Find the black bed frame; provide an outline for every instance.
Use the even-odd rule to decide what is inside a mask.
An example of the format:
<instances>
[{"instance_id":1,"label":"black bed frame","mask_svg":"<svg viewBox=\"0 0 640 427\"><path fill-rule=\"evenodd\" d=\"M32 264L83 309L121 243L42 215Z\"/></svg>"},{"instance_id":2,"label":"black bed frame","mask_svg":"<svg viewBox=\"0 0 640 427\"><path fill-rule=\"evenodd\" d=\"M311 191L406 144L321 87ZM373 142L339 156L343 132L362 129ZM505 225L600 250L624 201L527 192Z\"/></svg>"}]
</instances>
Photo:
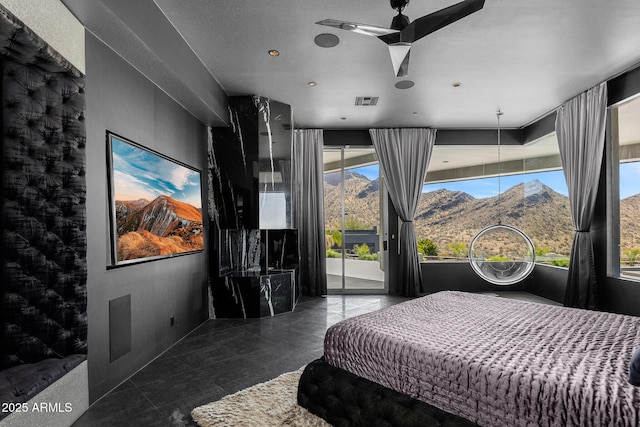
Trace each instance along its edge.
<instances>
[{"instance_id":1,"label":"black bed frame","mask_svg":"<svg viewBox=\"0 0 640 427\"><path fill-rule=\"evenodd\" d=\"M320 358L307 365L300 379L297 396L298 404L336 427L365 426L440 427L471 427L477 425L463 418L446 412L426 403L395 391L336 367L330 365Z\"/></svg>"}]
</instances>

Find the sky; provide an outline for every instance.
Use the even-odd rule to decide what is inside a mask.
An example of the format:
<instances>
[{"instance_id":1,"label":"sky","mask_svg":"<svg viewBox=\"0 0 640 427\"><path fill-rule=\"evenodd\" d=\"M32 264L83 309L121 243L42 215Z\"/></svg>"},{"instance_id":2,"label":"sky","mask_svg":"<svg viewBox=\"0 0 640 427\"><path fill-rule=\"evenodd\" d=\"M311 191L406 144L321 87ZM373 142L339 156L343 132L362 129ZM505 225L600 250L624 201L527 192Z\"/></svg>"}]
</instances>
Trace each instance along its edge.
<instances>
[{"instance_id":1,"label":"sky","mask_svg":"<svg viewBox=\"0 0 640 427\"><path fill-rule=\"evenodd\" d=\"M496 196L498 192L498 177L448 182L433 184L427 184L423 186L423 193L443 189L465 192L477 199ZM516 185L532 181L536 179L564 196L568 196L567 186L562 170L537 172L519 175L501 176L500 181L500 190L503 192ZM621 199L640 193L640 161L630 163L621 163L620 168L620 195ZM375 164L356 168L350 170L361 174L372 180L379 177L379 166Z\"/></svg>"},{"instance_id":2,"label":"sky","mask_svg":"<svg viewBox=\"0 0 640 427\"><path fill-rule=\"evenodd\" d=\"M423 185L423 192L429 192L441 189L446 189L454 191L462 191L478 199L496 196L499 192L503 193L510 188L519 184L537 180L551 188L558 193L568 197L568 191L563 172L561 171L548 171L546 172L531 173L516 175L505 175L500 177L500 181L498 184L498 177L484 178L469 180L429 184Z\"/></svg>"},{"instance_id":3,"label":"sky","mask_svg":"<svg viewBox=\"0 0 640 427\"><path fill-rule=\"evenodd\" d=\"M619 179L621 184L620 187L620 200L636 194L640 193L640 162L620 163Z\"/></svg>"},{"instance_id":4,"label":"sky","mask_svg":"<svg viewBox=\"0 0 640 427\"><path fill-rule=\"evenodd\" d=\"M370 165L357 168L354 169L350 169L350 171L356 172L367 177L368 179L373 180L377 179L379 176L379 168L378 164L372 164L374 165Z\"/></svg>"},{"instance_id":5,"label":"sky","mask_svg":"<svg viewBox=\"0 0 640 427\"><path fill-rule=\"evenodd\" d=\"M115 201L146 199L151 201L161 195L166 195L180 201L188 203L201 210L201 201L200 174L196 171L183 166L150 152L127 143L113 136L111 141L112 153L113 175Z\"/></svg>"}]
</instances>

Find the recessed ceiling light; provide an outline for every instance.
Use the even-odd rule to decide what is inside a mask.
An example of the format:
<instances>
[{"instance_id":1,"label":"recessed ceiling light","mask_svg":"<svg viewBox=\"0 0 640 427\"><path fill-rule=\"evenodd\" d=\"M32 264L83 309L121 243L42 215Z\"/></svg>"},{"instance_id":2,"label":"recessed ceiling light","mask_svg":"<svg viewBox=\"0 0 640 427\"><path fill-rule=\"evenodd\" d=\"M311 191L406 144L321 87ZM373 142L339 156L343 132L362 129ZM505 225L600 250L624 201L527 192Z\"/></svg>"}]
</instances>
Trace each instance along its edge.
<instances>
[{"instance_id":1,"label":"recessed ceiling light","mask_svg":"<svg viewBox=\"0 0 640 427\"><path fill-rule=\"evenodd\" d=\"M413 112L413 115L416 116L418 115L418 112Z\"/></svg>"},{"instance_id":2,"label":"recessed ceiling light","mask_svg":"<svg viewBox=\"0 0 640 427\"><path fill-rule=\"evenodd\" d=\"M277 50L273 49L268 51L268 54L273 57L276 57L280 55L280 52Z\"/></svg>"},{"instance_id":3,"label":"recessed ceiling light","mask_svg":"<svg viewBox=\"0 0 640 427\"><path fill-rule=\"evenodd\" d=\"M414 82L410 80L403 80L396 83L395 82L395 87L398 89L406 89L410 88L414 86Z\"/></svg>"},{"instance_id":4,"label":"recessed ceiling light","mask_svg":"<svg viewBox=\"0 0 640 427\"><path fill-rule=\"evenodd\" d=\"M317 35L314 39L315 44L321 47L326 48L330 48L335 46L339 43L339 39L336 35L328 33L324 33Z\"/></svg>"},{"instance_id":5,"label":"recessed ceiling light","mask_svg":"<svg viewBox=\"0 0 640 427\"><path fill-rule=\"evenodd\" d=\"M461 83L459 82L454 82L453 84L452 82L452 87L457 88L461 86Z\"/></svg>"},{"instance_id":6,"label":"recessed ceiling light","mask_svg":"<svg viewBox=\"0 0 640 427\"><path fill-rule=\"evenodd\" d=\"M449 163L449 161L447 160L443 160L442 163Z\"/></svg>"},{"instance_id":7,"label":"recessed ceiling light","mask_svg":"<svg viewBox=\"0 0 640 427\"><path fill-rule=\"evenodd\" d=\"M318 83L314 81L309 81L308 84L308 86L314 87L317 86Z\"/></svg>"},{"instance_id":8,"label":"recessed ceiling light","mask_svg":"<svg viewBox=\"0 0 640 427\"><path fill-rule=\"evenodd\" d=\"M342 117L339 119L343 120L347 120L347 118L346 117Z\"/></svg>"}]
</instances>

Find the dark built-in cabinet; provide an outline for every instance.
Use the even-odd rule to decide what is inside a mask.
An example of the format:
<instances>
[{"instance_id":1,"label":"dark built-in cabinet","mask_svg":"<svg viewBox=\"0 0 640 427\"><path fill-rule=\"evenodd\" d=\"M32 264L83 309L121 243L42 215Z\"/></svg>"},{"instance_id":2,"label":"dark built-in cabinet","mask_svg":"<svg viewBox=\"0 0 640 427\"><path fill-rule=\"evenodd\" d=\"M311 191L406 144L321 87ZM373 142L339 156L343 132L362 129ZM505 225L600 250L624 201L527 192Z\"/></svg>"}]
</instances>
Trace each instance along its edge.
<instances>
[{"instance_id":1,"label":"dark built-in cabinet","mask_svg":"<svg viewBox=\"0 0 640 427\"><path fill-rule=\"evenodd\" d=\"M291 170L293 133L291 109L289 105L258 96L236 96L229 99L230 127L212 128L208 151L209 202L211 219L210 244L212 258L210 262L211 291L215 316L219 318L232 317L258 317L269 316L292 310L299 295L298 272L298 240L293 218Z\"/></svg>"}]
</instances>

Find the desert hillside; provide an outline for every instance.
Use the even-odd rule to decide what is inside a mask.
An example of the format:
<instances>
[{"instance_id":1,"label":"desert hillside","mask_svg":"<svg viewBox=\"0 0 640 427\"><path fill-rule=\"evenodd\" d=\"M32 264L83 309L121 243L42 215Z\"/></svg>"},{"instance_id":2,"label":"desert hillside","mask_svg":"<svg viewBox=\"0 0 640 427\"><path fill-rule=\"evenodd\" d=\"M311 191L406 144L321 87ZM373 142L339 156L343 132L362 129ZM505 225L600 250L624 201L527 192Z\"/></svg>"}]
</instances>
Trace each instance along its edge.
<instances>
[{"instance_id":1,"label":"desert hillside","mask_svg":"<svg viewBox=\"0 0 640 427\"><path fill-rule=\"evenodd\" d=\"M572 243L573 231L568 198L536 180L508 188L499 196L477 199L466 193L457 191L439 190L422 194L414 224L419 238L430 238L442 252L451 243L469 243L475 234L483 228L497 223L499 216L503 224L515 226L526 232L538 248L557 254L568 254ZM348 221L355 222L369 229L379 223L378 181L353 172L345 172L345 209ZM621 201L622 248L640 247L640 228L633 226L640 221L640 194ZM325 174L325 221L327 229L339 229L341 208L339 173Z\"/></svg>"},{"instance_id":2,"label":"desert hillside","mask_svg":"<svg viewBox=\"0 0 640 427\"><path fill-rule=\"evenodd\" d=\"M204 248L204 238L201 211L193 206L163 195L150 202L144 199L133 201L116 201L116 214L118 241L117 246L118 260L126 260L200 250Z\"/></svg>"}]
</instances>

